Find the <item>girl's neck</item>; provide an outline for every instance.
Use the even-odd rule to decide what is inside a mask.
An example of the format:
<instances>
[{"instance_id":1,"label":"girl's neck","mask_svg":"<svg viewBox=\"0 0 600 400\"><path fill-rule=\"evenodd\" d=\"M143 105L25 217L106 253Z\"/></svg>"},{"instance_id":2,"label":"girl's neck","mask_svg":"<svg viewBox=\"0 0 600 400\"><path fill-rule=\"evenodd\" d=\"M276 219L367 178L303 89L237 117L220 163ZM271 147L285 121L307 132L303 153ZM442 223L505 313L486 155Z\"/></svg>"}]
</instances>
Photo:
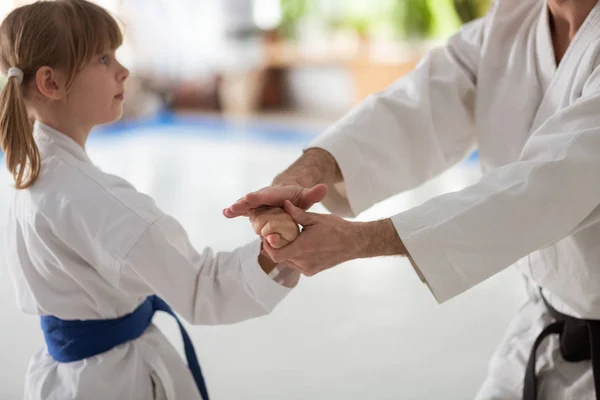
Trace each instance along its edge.
<instances>
[{"instance_id":1,"label":"girl's neck","mask_svg":"<svg viewBox=\"0 0 600 400\"><path fill-rule=\"evenodd\" d=\"M54 129L71 138L83 148L85 149L86 142L92 127L84 127L73 122L67 119L54 118L48 115L37 115L36 120Z\"/></svg>"}]
</instances>

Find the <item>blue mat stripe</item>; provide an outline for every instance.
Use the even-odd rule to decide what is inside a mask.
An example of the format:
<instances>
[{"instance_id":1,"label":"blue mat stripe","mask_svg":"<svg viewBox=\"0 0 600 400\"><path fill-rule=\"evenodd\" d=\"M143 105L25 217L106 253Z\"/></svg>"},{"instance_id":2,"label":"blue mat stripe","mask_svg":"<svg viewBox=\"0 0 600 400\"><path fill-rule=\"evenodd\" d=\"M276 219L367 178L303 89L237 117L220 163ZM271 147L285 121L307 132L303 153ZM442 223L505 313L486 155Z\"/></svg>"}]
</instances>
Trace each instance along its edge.
<instances>
[{"instance_id":1,"label":"blue mat stripe","mask_svg":"<svg viewBox=\"0 0 600 400\"><path fill-rule=\"evenodd\" d=\"M134 120L124 120L108 125L96 127L91 136L91 140L101 140L130 135L135 132L139 134L140 130L155 130L160 129L164 130L186 128L193 132L194 136L209 138L215 140L224 140L241 139L266 143L295 145L302 146L306 145L321 132L287 125L283 127L279 124L252 121L244 122L231 121L215 116L180 115L169 112L162 112L152 117ZM475 150L465 161L470 162L477 162L479 158ZM0 150L0 160L4 156Z\"/></svg>"}]
</instances>

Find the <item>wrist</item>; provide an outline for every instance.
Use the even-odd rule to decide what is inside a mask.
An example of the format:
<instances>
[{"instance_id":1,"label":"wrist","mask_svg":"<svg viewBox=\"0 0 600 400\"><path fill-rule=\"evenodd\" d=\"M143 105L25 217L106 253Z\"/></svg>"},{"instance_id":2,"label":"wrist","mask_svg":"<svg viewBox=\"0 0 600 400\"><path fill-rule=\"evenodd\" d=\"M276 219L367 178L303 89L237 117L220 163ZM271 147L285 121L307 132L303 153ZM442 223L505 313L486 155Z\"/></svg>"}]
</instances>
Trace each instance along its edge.
<instances>
[{"instance_id":1,"label":"wrist","mask_svg":"<svg viewBox=\"0 0 600 400\"><path fill-rule=\"evenodd\" d=\"M305 188L309 188L322 183L328 184L337 182L342 180L341 173L336 161L332 155L323 149L317 148L310 148L305 150L302 156L286 170L274 178L272 185L277 186L293 185Z\"/></svg>"},{"instance_id":2,"label":"wrist","mask_svg":"<svg viewBox=\"0 0 600 400\"><path fill-rule=\"evenodd\" d=\"M270 257L262 253L262 246L261 244L261 252L258 257L258 262L261 268L267 275L271 273L275 268L278 264L273 261L272 261Z\"/></svg>"},{"instance_id":3,"label":"wrist","mask_svg":"<svg viewBox=\"0 0 600 400\"><path fill-rule=\"evenodd\" d=\"M299 186L303 188L309 188L317 184L312 182L312 180L306 177L294 176L286 172L284 172L277 176L276 176L272 183L272 186Z\"/></svg>"},{"instance_id":4,"label":"wrist","mask_svg":"<svg viewBox=\"0 0 600 400\"><path fill-rule=\"evenodd\" d=\"M381 256L388 256L399 255L406 256L408 253L390 218L384 220L365 222L354 222L355 226L353 230L355 238L353 252L355 258L369 258Z\"/></svg>"}]
</instances>

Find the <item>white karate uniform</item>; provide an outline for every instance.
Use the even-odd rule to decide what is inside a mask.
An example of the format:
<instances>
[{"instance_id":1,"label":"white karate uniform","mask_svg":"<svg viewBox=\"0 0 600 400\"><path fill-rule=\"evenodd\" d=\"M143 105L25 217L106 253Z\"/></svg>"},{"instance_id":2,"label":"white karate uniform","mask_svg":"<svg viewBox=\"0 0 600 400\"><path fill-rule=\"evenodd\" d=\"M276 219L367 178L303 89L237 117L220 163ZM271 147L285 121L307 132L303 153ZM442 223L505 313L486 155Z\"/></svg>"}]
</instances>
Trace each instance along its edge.
<instances>
[{"instance_id":1,"label":"white karate uniform","mask_svg":"<svg viewBox=\"0 0 600 400\"><path fill-rule=\"evenodd\" d=\"M184 230L176 220L160 211L151 198L138 192L123 179L104 173L92 164L83 148L66 136L43 124L35 123L34 134L42 156L42 170L39 179L31 188L15 192L8 219L5 254L16 288L19 306L25 313L55 316L65 320L114 319L132 312L150 295L158 294L183 318L193 324L228 324L267 314L282 300L298 280L298 273L285 269L268 277L258 264L260 241L253 242L232 252L214 253L208 247L200 254L193 248ZM25 400L181 399L192 400L202 398L185 361L157 328L152 324L141 337L99 355L78 362L56 363L45 347L36 354L29 366L26 379Z\"/></svg>"},{"instance_id":2,"label":"white karate uniform","mask_svg":"<svg viewBox=\"0 0 600 400\"><path fill-rule=\"evenodd\" d=\"M600 3L591 11L557 68L553 51L546 0L496 0L485 18L466 25L443 46L430 52L412 73L367 99L310 145L327 150L337 159L345 183L331 193L325 203L335 214L354 215L391 195L416 187L461 160L477 145L484 177L477 183L458 192L443 195L391 218L401 238L439 303L448 300L515 263L524 274L531 298L515 319L490 363L489 377L478 394L478 399L520 399L527 359L534 339L551 320L536 291L541 286L547 299L557 310L578 318L600 319L600 67ZM538 369L541 382L539 399L595 399L590 362L566 363L560 356L554 336L538 349Z\"/></svg>"}]
</instances>

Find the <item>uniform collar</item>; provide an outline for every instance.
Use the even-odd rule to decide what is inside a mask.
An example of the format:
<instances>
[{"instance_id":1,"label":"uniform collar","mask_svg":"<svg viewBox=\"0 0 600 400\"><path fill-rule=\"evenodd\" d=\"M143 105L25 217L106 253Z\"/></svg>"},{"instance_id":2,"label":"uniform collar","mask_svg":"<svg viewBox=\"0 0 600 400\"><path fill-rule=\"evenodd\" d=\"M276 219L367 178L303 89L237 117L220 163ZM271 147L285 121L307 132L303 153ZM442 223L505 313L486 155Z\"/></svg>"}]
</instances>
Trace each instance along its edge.
<instances>
[{"instance_id":1,"label":"uniform collar","mask_svg":"<svg viewBox=\"0 0 600 400\"><path fill-rule=\"evenodd\" d=\"M45 153L49 147L53 145L65 151L76 158L82 161L92 163L84 148L82 147L70 137L51 127L37 120L34 124L34 137L39 148L42 153Z\"/></svg>"}]
</instances>

